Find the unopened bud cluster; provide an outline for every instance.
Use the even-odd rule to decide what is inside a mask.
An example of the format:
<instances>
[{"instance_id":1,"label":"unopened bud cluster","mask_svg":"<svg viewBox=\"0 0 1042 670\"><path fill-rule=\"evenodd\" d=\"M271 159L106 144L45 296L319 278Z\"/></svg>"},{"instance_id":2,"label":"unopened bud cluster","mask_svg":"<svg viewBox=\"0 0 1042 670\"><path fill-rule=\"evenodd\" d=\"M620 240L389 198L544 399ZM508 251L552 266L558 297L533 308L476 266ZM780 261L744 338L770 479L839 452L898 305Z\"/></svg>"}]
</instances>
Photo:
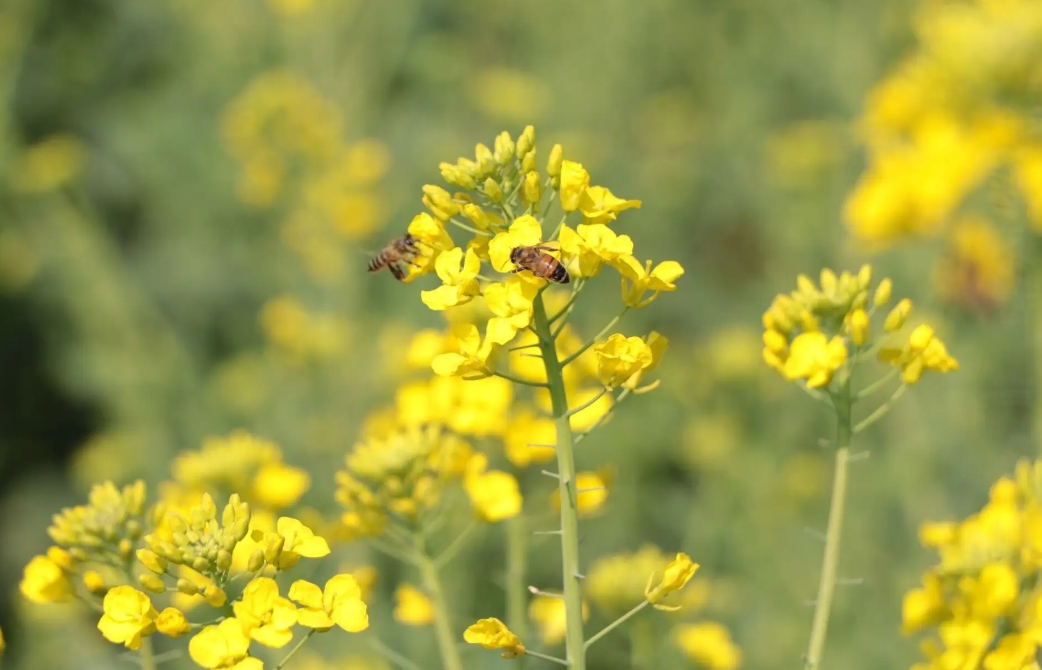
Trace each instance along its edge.
<instances>
[{"instance_id":1,"label":"unopened bud cluster","mask_svg":"<svg viewBox=\"0 0 1042 670\"><path fill-rule=\"evenodd\" d=\"M94 486L89 493L88 504L65 509L54 517L48 533L57 545L65 550L74 562L96 562L111 565L123 565L129 560L144 532L145 524L144 513L146 492L144 482L138 481L119 490L110 482Z\"/></svg>"}]
</instances>

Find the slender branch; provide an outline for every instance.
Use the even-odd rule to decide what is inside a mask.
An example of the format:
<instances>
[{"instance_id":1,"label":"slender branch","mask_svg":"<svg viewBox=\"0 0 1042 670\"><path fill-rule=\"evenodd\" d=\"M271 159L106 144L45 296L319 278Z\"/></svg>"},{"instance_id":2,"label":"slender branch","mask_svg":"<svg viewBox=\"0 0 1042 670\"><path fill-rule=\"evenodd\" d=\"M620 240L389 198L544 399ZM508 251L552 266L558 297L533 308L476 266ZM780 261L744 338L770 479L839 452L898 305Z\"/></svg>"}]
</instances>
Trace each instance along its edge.
<instances>
[{"instance_id":1,"label":"slender branch","mask_svg":"<svg viewBox=\"0 0 1042 670\"><path fill-rule=\"evenodd\" d=\"M144 637L141 642L141 646L139 650L140 654L140 663L142 670L155 670L156 666L151 637Z\"/></svg>"},{"instance_id":2,"label":"slender branch","mask_svg":"<svg viewBox=\"0 0 1042 670\"><path fill-rule=\"evenodd\" d=\"M390 648L375 637L369 637L368 641L370 646L379 654L400 667L404 670L423 670L423 668L414 662Z\"/></svg>"},{"instance_id":3,"label":"slender branch","mask_svg":"<svg viewBox=\"0 0 1042 670\"><path fill-rule=\"evenodd\" d=\"M506 521L506 597L507 627L523 640L527 639L526 592L528 535L526 519L520 514ZM522 656L519 660L522 664L524 660Z\"/></svg>"},{"instance_id":4,"label":"slender branch","mask_svg":"<svg viewBox=\"0 0 1042 670\"><path fill-rule=\"evenodd\" d=\"M626 387L618 396L614 398L612 406L602 415L587 429L575 436L574 444L578 444L584 440L587 436L603 424L607 419L615 410L619 403L620 403L633 391Z\"/></svg>"},{"instance_id":5,"label":"slender branch","mask_svg":"<svg viewBox=\"0 0 1042 670\"><path fill-rule=\"evenodd\" d=\"M409 555L406 551L391 544L375 538L367 538L370 544L379 551L400 562L411 565L417 565L416 558Z\"/></svg>"},{"instance_id":6,"label":"slender branch","mask_svg":"<svg viewBox=\"0 0 1042 670\"><path fill-rule=\"evenodd\" d=\"M491 237L494 235L487 231L483 231L466 224L454 218L449 218L448 222L456 226L473 234L481 236Z\"/></svg>"},{"instance_id":7,"label":"slender branch","mask_svg":"<svg viewBox=\"0 0 1042 670\"><path fill-rule=\"evenodd\" d=\"M541 659L545 660L568 667L572 666L568 660L562 659L526 649L525 651L525 655L529 655Z\"/></svg>"},{"instance_id":8,"label":"slender branch","mask_svg":"<svg viewBox=\"0 0 1042 670\"><path fill-rule=\"evenodd\" d=\"M556 314L548 320L549 324L553 324L561 318L567 315L571 311L578 296L586 284L586 280L581 278L576 280L575 288L569 300L563 308ZM558 329L553 332L554 338L561 331Z\"/></svg>"},{"instance_id":9,"label":"slender branch","mask_svg":"<svg viewBox=\"0 0 1042 670\"><path fill-rule=\"evenodd\" d=\"M597 633L589 638L585 643L585 647L588 648L607 634L636 614L646 607L649 603L646 599L624 614Z\"/></svg>"},{"instance_id":10,"label":"slender branch","mask_svg":"<svg viewBox=\"0 0 1042 670\"><path fill-rule=\"evenodd\" d=\"M285 656L273 670L282 670L288 662L309 640L317 631L315 629L311 629L301 639Z\"/></svg>"},{"instance_id":11,"label":"slender branch","mask_svg":"<svg viewBox=\"0 0 1042 670\"><path fill-rule=\"evenodd\" d=\"M596 336L586 343L578 350L561 361L561 366L564 367L573 362L608 333L618 322L629 309L629 307L625 307L622 311L605 326Z\"/></svg>"},{"instance_id":12,"label":"slender branch","mask_svg":"<svg viewBox=\"0 0 1042 670\"><path fill-rule=\"evenodd\" d=\"M416 552L419 557L419 567L424 586L430 597L434 612L434 626L442 662L442 670L463 670L458 648L445 599L438 568L435 562L427 553L424 540L421 534L416 535Z\"/></svg>"},{"instance_id":13,"label":"slender branch","mask_svg":"<svg viewBox=\"0 0 1042 670\"><path fill-rule=\"evenodd\" d=\"M895 391L890 398L867 417L854 426L853 431L854 434L860 433L886 414L901 397L906 391L908 387L906 384L902 384Z\"/></svg>"},{"instance_id":14,"label":"slender branch","mask_svg":"<svg viewBox=\"0 0 1042 670\"><path fill-rule=\"evenodd\" d=\"M457 555L464 544L467 538L476 526L476 522L472 520L466 527L435 560L435 564L438 569L444 568Z\"/></svg>"},{"instance_id":15,"label":"slender branch","mask_svg":"<svg viewBox=\"0 0 1042 670\"><path fill-rule=\"evenodd\" d=\"M853 434L851 423L851 403L850 381L849 377L834 398L837 420L837 449L835 457L835 470L826 535L826 542L819 585L805 665L807 670L818 670L827 635L828 621L837 580L842 528L845 510L849 453Z\"/></svg>"},{"instance_id":16,"label":"slender branch","mask_svg":"<svg viewBox=\"0 0 1042 670\"><path fill-rule=\"evenodd\" d=\"M518 384L542 388L547 388L549 384L542 382L534 382L522 379L509 374L497 371L493 371L493 375Z\"/></svg>"},{"instance_id":17,"label":"slender branch","mask_svg":"<svg viewBox=\"0 0 1042 670\"><path fill-rule=\"evenodd\" d=\"M858 391L854 396L854 401L857 402L873 394L889 382L900 372L900 368L895 366L889 372L879 379Z\"/></svg>"},{"instance_id":18,"label":"slender branch","mask_svg":"<svg viewBox=\"0 0 1042 670\"><path fill-rule=\"evenodd\" d=\"M587 409L600 400L600 398L610 391L609 387L604 387L598 394L588 401L577 407L571 409L567 412L569 417L573 416Z\"/></svg>"}]
</instances>

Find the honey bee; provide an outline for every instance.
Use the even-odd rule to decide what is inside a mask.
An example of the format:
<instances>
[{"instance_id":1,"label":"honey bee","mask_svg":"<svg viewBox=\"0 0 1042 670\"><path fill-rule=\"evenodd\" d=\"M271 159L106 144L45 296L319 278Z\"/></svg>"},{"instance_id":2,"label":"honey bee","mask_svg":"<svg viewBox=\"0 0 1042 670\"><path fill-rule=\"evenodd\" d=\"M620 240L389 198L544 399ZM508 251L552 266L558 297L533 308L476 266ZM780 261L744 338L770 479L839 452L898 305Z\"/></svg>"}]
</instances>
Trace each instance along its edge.
<instances>
[{"instance_id":1,"label":"honey bee","mask_svg":"<svg viewBox=\"0 0 1042 670\"><path fill-rule=\"evenodd\" d=\"M400 281L404 280L406 272L402 265L415 265L414 260L419 253L418 240L409 233L392 240L377 254L369 261L368 272L374 272L387 267L395 278Z\"/></svg>"},{"instance_id":2,"label":"honey bee","mask_svg":"<svg viewBox=\"0 0 1042 670\"><path fill-rule=\"evenodd\" d=\"M561 284L568 284L570 280L569 273L562 263L547 252L557 250L553 248L543 245L523 246L513 248L510 255L510 260L515 264L516 268L513 272L528 270L538 277Z\"/></svg>"}]
</instances>

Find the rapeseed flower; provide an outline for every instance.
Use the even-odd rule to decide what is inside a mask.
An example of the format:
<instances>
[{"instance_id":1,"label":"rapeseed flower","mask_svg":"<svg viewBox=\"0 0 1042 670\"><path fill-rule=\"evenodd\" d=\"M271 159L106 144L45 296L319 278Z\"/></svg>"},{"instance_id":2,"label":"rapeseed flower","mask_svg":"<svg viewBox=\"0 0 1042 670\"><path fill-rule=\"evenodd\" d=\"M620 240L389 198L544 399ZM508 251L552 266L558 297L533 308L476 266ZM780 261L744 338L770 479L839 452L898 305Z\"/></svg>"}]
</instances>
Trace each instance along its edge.
<instances>
[{"instance_id":1,"label":"rapeseed flower","mask_svg":"<svg viewBox=\"0 0 1042 670\"><path fill-rule=\"evenodd\" d=\"M266 577L257 577L250 581L243 591L241 598L232 604L236 618L241 622L243 630L247 636L263 645L273 648L282 648L293 638L292 628L297 622L297 608L287 599L279 595L279 589L274 579Z\"/></svg>"},{"instance_id":2,"label":"rapeseed flower","mask_svg":"<svg viewBox=\"0 0 1042 670\"><path fill-rule=\"evenodd\" d=\"M741 652L732 640L729 631L721 624L707 621L690 624L679 624L673 630L673 640L689 659L710 670L735 670L741 663Z\"/></svg>"},{"instance_id":3,"label":"rapeseed flower","mask_svg":"<svg viewBox=\"0 0 1042 670\"><path fill-rule=\"evenodd\" d=\"M443 285L431 291L421 291L421 299L431 310L439 311L469 302L479 291L477 276L480 270L480 260L473 250L468 250L464 259L464 251L457 247L439 255L435 267L438 277L443 281Z\"/></svg>"},{"instance_id":4,"label":"rapeseed flower","mask_svg":"<svg viewBox=\"0 0 1042 670\"><path fill-rule=\"evenodd\" d=\"M156 618L155 624L158 632L171 637L179 637L189 633L192 629L183 612L175 607L166 607Z\"/></svg>"},{"instance_id":5,"label":"rapeseed flower","mask_svg":"<svg viewBox=\"0 0 1042 670\"><path fill-rule=\"evenodd\" d=\"M805 379L809 388L816 388L828 385L831 381L833 374L847 362L848 353L843 338L835 335L830 339L822 332L806 332L797 336L789 346L789 353L783 368L783 374L790 380Z\"/></svg>"},{"instance_id":6,"label":"rapeseed flower","mask_svg":"<svg viewBox=\"0 0 1042 670\"><path fill-rule=\"evenodd\" d=\"M622 296L624 304L630 307L642 308L650 304L657 298L660 292L670 292L676 290L675 281L685 273L683 268L677 261L664 261L652 267L652 261L648 261L642 266L631 256L622 256L615 265L622 275ZM651 296L644 298L648 291L652 292Z\"/></svg>"},{"instance_id":7,"label":"rapeseed flower","mask_svg":"<svg viewBox=\"0 0 1042 670\"><path fill-rule=\"evenodd\" d=\"M227 618L216 625L206 626L189 641L189 655L193 661L204 668L215 670L263 670L263 663L259 658L249 657L249 647L250 641L240 621L235 618Z\"/></svg>"},{"instance_id":8,"label":"rapeseed flower","mask_svg":"<svg viewBox=\"0 0 1042 670\"><path fill-rule=\"evenodd\" d=\"M692 562L689 556L683 553L678 553L675 559L664 568L661 579L655 584L655 574L651 576L645 589L645 597L648 602L660 608L675 609L659 604L664 597L684 587L700 566Z\"/></svg>"},{"instance_id":9,"label":"rapeseed flower","mask_svg":"<svg viewBox=\"0 0 1042 670\"><path fill-rule=\"evenodd\" d=\"M458 347L458 351L440 354L433 359L431 366L436 374L446 376L483 377L489 376L491 372L488 366L488 359L491 354L492 347L495 343L487 333L483 342L476 327L469 323L454 331Z\"/></svg>"},{"instance_id":10,"label":"rapeseed flower","mask_svg":"<svg viewBox=\"0 0 1042 670\"><path fill-rule=\"evenodd\" d=\"M103 602L103 614L97 627L108 641L123 644L129 649L139 649L142 643L142 638L155 632L158 615L147 595L129 586L117 586L108 591Z\"/></svg>"},{"instance_id":11,"label":"rapeseed flower","mask_svg":"<svg viewBox=\"0 0 1042 670\"><path fill-rule=\"evenodd\" d=\"M464 487L478 518L483 521L493 523L517 516L521 511L523 501L516 478L509 473L495 470L487 471L487 458L482 454L476 454L470 458L464 478Z\"/></svg>"},{"instance_id":12,"label":"rapeseed flower","mask_svg":"<svg viewBox=\"0 0 1042 670\"><path fill-rule=\"evenodd\" d=\"M26 566L19 587L22 594L29 600L35 603L43 603L62 602L70 600L74 594L74 588L63 568L48 555L37 555Z\"/></svg>"},{"instance_id":13,"label":"rapeseed flower","mask_svg":"<svg viewBox=\"0 0 1042 670\"><path fill-rule=\"evenodd\" d=\"M468 627L464 633L464 640L471 644L479 644L488 649L503 649L502 658L512 658L525 654L525 648L518 636L508 629L503 622L495 618L482 619Z\"/></svg>"},{"instance_id":14,"label":"rapeseed flower","mask_svg":"<svg viewBox=\"0 0 1042 670\"><path fill-rule=\"evenodd\" d=\"M885 348L879 351L880 360L900 367L902 379L906 384L914 384L918 382L923 372L930 370L944 373L958 369L958 362L949 355L944 344L935 334L931 327L925 324L917 327L911 334L908 341L901 349Z\"/></svg>"},{"instance_id":15,"label":"rapeseed flower","mask_svg":"<svg viewBox=\"0 0 1042 670\"><path fill-rule=\"evenodd\" d=\"M636 264L635 260L631 261L634 247L632 239L627 235L618 235L605 224L579 224L574 230L566 225L561 228L560 237L561 250L573 259L568 265L569 271L577 277L592 277L597 275L604 263L614 264L621 272L623 268L632 273L631 264Z\"/></svg>"},{"instance_id":16,"label":"rapeseed flower","mask_svg":"<svg viewBox=\"0 0 1042 670\"><path fill-rule=\"evenodd\" d=\"M312 530L304 525L298 520L291 517L279 517L275 532L253 531L252 538L255 542L264 543L275 556L267 560L281 570L292 568L302 557L311 558L320 558L330 554L329 546L325 539L314 534Z\"/></svg>"},{"instance_id":17,"label":"rapeseed flower","mask_svg":"<svg viewBox=\"0 0 1042 670\"><path fill-rule=\"evenodd\" d=\"M422 626L429 625L433 620L435 615L433 603L422 591L409 584L401 584L395 591L395 603L394 616L395 620L406 625L415 626Z\"/></svg>"},{"instance_id":18,"label":"rapeseed flower","mask_svg":"<svg viewBox=\"0 0 1042 670\"><path fill-rule=\"evenodd\" d=\"M595 346L594 350L598 358L598 371L601 382L606 386L613 387L621 385L638 373L651 367L654 362L654 355L652 350L642 338L633 336L628 338L620 334L613 334L603 343Z\"/></svg>"},{"instance_id":19,"label":"rapeseed flower","mask_svg":"<svg viewBox=\"0 0 1042 670\"><path fill-rule=\"evenodd\" d=\"M366 629L369 623L366 604L362 601L362 591L354 576L347 574L339 574L329 579L323 589L312 583L302 580L295 581L290 588L289 597L302 606L297 611L298 622L302 625L321 631L326 631L336 625L348 632L359 632Z\"/></svg>"}]
</instances>

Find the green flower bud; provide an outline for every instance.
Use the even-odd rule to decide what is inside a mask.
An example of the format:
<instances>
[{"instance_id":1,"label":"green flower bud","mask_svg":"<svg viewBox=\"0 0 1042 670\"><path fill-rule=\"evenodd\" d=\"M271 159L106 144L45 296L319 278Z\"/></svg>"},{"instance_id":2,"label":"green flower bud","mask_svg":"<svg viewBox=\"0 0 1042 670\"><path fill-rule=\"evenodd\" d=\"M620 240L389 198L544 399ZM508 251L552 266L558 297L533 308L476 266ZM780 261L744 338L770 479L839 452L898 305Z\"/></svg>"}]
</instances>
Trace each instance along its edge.
<instances>
[{"instance_id":1,"label":"green flower bud","mask_svg":"<svg viewBox=\"0 0 1042 670\"><path fill-rule=\"evenodd\" d=\"M494 159L499 165L504 166L513 161L515 156L516 146L510 135L507 131L504 131L496 137L494 145Z\"/></svg>"},{"instance_id":2,"label":"green flower bud","mask_svg":"<svg viewBox=\"0 0 1042 670\"><path fill-rule=\"evenodd\" d=\"M893 332L903 327L912 310L912 304L910 300L906 298L900 301L891 311L887 316L884 325L885 332Z\"/></svg>"},{"instance_id":3,"label":"green flower bud","mask_svg":"<svg viewBox=\"0 0 1042 670\"><path fill-rule=\"evenodd\" d=\"M559 178L563 160L563 148L561 144L555 144L552 148L549 155L547 167L547 173L552 178Z\"/></svg>"},{"instance_id":4,"label":"green flower bud","mask_svg":"<svg viewBox=\"0 0 1042 670\"><path fill-rule=\"evenodd\" d=\"M484 191L487 197L494 203L501 203L503 200L503 192L500 187L492 178L487 178L484 183Z\"/></svg>"},{"instance_id":5,"label":"green flower bud","mask_svg":"<svg viewBox=\"0 0 1042 670\"><path fill-rule=\"evenodd\" d=\"M138 579L139 584L146 590L155 594L162 594L168 589L161 579L154 574L147 573L139 576Z\"/></svg>"},{"instance_id":6,"label":"green flower bud","mask_svg":"<svg viewBox=\"0 0 1042 670\"><path fill-rule=\"evenodd\" d=\"M211 564L205 557L201 556L197 556L194 561L191 562L191 567L198 572L206 574L205 573L209 571Z\"/></svg>"},{"instance_id":7,"label":"green flower bud","mask_svg":"<svg viewBox=\"0 0 1042 670\"><path fill-rule=\"evenodd\" d=\"M537 170L537 166L536 168L537 152L534 146L531 151L524 156L521 164L523 173L529 173Z\"/></svg>"},{"instance_id":8,"label":"green flower bud","mask_svg":"<svg viewBox=\"0 0 1042 670\"><path fill-rule=\"evenodd\" d=\"M884 306L890 301L892 290L892 281L888 278L884 278L877 287L873 300L874 303L877 308Z\"/></svg>"},{"instance_id":9,"label":"green flower bud","mask_svg":"<svg viewBox=\"0 0 1042 670\"><path fill-rule=\"evenodd\" d=\"M139 549L136 553L139 562L152 572L158 574L164 574L168 566L168 561L151 550L147 549Z\"/></svg>"},{"instance_id":10,"label":"green flower bud","mask_svg":"<svg viewBox=\"0 0 1042 670\"><path fill-rule=\"evenodd\" d=\"M221 549L217 554L215 563L219 570L226 571L231 567L232 561L232 553L224 549Z\"/></svg>"},{"instance_id":11,"label":"green flower bud","mask_svg":"<svg viewBox=\"0 0 1042 670\"><path fill-rule=\"evenodd\" d=\"M523 131L516 144L516 151L517 155L523 158L526 155L535 147L536 139L536 135L534 127L529 125Z\"/></svg>"},{"instance_id":12,"label":"green flower bud","mask_svg":"<svg viewBox=\"0 0 1042 670\"><path fill-rule=\"evenodd\" d=\"M195 583L185 578L179 578L176 583L176 587L179 592L186 595L193 596L199 594L199 589Z\"/></svg>"},{"instance_id":13,"label":"green flower bud","mask_svg":"<svg viewBox=\"0 0 1042 670\"><path fill-rule=\"evenodd\" d=\"M253 551L248 559L247 570L250 572L258 572L265 566L265 560L264 551L258 548Z\"/></svg>"},{"instance_id":14,"label":"green flower bud","mask_svg":"<svg viewBox=\"0 0 1042 670\"><path fill-rule=\"evenodd\" d=\"M530 205L534 205L540 202L542 195L542 186L538 173L533 171L526 174L521 191L522 198L524 202Z\"/></svg>"}]
</instances>

